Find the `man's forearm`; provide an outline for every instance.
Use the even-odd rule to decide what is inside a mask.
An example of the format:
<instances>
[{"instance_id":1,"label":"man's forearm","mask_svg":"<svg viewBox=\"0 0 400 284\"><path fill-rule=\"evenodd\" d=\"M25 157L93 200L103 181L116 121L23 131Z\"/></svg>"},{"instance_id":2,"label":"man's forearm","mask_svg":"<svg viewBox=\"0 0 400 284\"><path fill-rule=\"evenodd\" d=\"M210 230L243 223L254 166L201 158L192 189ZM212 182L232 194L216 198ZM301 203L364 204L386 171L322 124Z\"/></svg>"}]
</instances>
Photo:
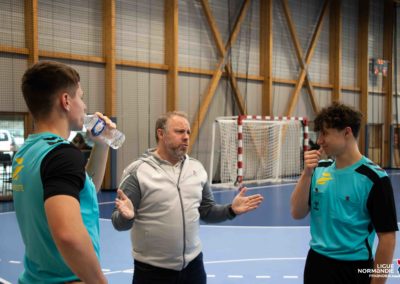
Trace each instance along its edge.
<instances>
[{"instance_id":1,"label":"man's forearm","mask_svg":"<svg viewBox=\"0 0 400 284\"><path fill-rule=\"evenodd\" d=\"M82 234L79 236L66 240L55 239L57 246L65 260L68 265L75 274L85 283L107 283L102 271L96 255L89 237L87 234ZM79 237L83 237L79 239Z\"/></svg>"},{"instance_id":2,"label":"man's forearm","mask_svg":"<svg viewBox=\"0 0 400 284\"><path fill-rule=\"evenodd\" d=\"M119 210L114 209L114 210L111 217L112 224L115 229L119 231L124 231L129 230L132 228L134 221L134 219L129 220L123 217L118 211Z\"/></svg>"},{"instance_id":3,"label":"man's forearm","mask_svg":"<svg viewBox=\"0 0 400 284\"><path fill-rule=\"evenodd\" d=\"M99 145L95 144L91 152L91 154L88 163L86 167L86 170L88 174L92 179L97 191L100 189L103 180L108 156L109 148L107 145Z\"/></svg>"},{"instance_id":4,"label":"man's forearm","mask_svg":"<svg viewBox=\"0 0 400 284\"><path fill-rule=\"evenodd\" d=\"M303 172L303 173L299 179L293 192L291 198L291 214L293 218L297 219L301 219L305 217L307 215L309 211L309 207L308 203L309 199L309 193L311 181L311 176Z\"/></svg>"}]
</instances>

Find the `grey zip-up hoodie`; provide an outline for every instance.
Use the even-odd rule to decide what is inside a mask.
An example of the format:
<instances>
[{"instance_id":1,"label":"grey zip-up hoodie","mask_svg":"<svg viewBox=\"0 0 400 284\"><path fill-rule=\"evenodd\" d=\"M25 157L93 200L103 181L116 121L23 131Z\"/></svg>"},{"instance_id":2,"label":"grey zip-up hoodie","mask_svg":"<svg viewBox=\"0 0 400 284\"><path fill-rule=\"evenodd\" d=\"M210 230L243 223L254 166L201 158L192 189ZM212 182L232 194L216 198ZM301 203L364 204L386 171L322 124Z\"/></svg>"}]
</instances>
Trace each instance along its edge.
<instances>
[{"instance_id":1,"label":"grey zip-up hoodie","mask_svg":"<svg viewBox=\"0 0 400 284\"><path fill-rule=\"evenodd\" d=\"M165 161L154 155L155 149L150 149L137 160L128 166L124 171L120 187L131 200L135 209L135 216L133 220L128 220L121 216L115 208L112 214L112 221L114 228L121 231L131 229L131 237L133 249L133 257L137 260L155 266L180 271L201 252L201 243L199 237L199 219L209 222L220 222L234 217L229 208L230 204L224 205L216 204L207 181L207 173L200 162L186 155L185 159L181 163L178 182L162 168L163 164L172 166L169 162Z\"/></svg>"}]
</instances>

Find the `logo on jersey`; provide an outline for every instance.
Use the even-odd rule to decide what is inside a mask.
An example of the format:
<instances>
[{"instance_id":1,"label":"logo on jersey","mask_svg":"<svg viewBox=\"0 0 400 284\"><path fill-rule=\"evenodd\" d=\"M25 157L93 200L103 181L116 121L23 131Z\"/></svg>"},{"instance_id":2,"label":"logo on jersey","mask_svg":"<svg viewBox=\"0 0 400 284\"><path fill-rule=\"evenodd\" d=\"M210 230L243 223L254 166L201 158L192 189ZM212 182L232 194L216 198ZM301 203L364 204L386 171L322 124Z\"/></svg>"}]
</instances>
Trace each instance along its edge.
<instances>
[{"instance_id":1,"label":"logo on jersey","mask_svg":"<svg viewBox=\"0 0 400 284\"><path fill-rule=\"evenodd\" d=\"M18 182L19 178L20 178L20 174L25 165L23 165L24 159L22 158L16 158L15 160L16 166L15 163L13 167L12 178L12 189L15 191L24 191L23 185Z\"/></svg>"},{"instance_id":2,"label":"logo on jersey","mask_svg":"<svg viewBox=\"0 0 400 284\"><path fill-rule=\"evenodd\" d=\"M12 179L16 181L19 179L19 174L23 168L25 166L21 163L23 163L23 158L16 158L15 161L17 164L16 168L15 166L12 174Z\"/></svg>"},{"instance_id":3,"label":"logo on jersey","mask_svg":"<svg viewBox=\"0 0 400 284\"><path fill-rule=\"evenodd\" d=\"M320 185L324 185L328 182L333 179L331 176L331 174L329 173L324 172L322 175L322 177L321 177L317 180L317 184Z\"/></svg>"}]
</instances>

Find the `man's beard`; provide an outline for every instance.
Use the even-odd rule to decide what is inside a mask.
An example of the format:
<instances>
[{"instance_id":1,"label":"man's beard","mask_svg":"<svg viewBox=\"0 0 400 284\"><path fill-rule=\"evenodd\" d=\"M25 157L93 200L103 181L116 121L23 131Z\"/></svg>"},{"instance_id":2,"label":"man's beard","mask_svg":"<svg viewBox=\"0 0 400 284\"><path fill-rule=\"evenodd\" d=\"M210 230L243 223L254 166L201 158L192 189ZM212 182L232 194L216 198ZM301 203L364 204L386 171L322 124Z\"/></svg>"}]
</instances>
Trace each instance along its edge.
<instances>
[{"instance_id":1,"label":"man's beard","mask_svg":"<svg viewBox=\"0 0 400 284\"><path fill-rule=\"evenodd\" d=\"M180 146L179 146L176 148L170 149L171 154L178 159L180 159L180 160L184 158L187 152L187 150L183 149L182 150Z\"/></svg>"}]
</instances>

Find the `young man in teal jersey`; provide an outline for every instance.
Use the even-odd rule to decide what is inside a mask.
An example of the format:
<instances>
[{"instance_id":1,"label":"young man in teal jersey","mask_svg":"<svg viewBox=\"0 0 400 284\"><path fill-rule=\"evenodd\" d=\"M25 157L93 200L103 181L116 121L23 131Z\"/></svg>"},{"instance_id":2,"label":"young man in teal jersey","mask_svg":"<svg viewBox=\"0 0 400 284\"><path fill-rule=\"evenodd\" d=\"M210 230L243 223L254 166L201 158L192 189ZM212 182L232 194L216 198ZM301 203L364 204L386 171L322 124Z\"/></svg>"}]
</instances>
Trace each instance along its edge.
<instances>
[{"instance_id":1,"label":"young man in teal jersey","mask_svg":"<svg viewBox=\"0 0 400 284\"><path fill-rule=\"evenodd\" d=\"M361 123L362 114L343 104L334 103L318 113L314 121L315 130L319 132L317 143L322 147L318 150L304 152L304 170L291 197L291 214L296 219L302 219L310 213L311 247L307 257L304 274L304 283L385 283L388 270L382 269L391 266L396 238L395 232L398 230L396 212L391 182L385 171L361 154L358 148L357 139ZM331 163L319 163L322 153L334 158ZM374 258L372 251L375 234L377 234L379 242Z\"/></svg>"},{"instance_id":2,"label":"young man in teal jersey","mask_svg":"<svg viewBox=\"0 0 400 284\"><path fill-rule=\"evenodd\" d=\"M35 129L15 156L13 162L13 195L16 214L23 241L25 245L24 270L19 279L19 283L94 283L108 283L101 270L99 259L99 212L96 194L100 187L104 174L109 147L97 137L91 137L95 144L86 169L82 152L67 140L71 131L78 131L82 129L86 108L80 83L80 77L76 70L62 63L47 61L41 61L28 69L22 79L22 91L28 108L34 119ZM102 114L97 113L106 123L109 129L115 128L115 124Z\"/></svg>"}]
</instances>

